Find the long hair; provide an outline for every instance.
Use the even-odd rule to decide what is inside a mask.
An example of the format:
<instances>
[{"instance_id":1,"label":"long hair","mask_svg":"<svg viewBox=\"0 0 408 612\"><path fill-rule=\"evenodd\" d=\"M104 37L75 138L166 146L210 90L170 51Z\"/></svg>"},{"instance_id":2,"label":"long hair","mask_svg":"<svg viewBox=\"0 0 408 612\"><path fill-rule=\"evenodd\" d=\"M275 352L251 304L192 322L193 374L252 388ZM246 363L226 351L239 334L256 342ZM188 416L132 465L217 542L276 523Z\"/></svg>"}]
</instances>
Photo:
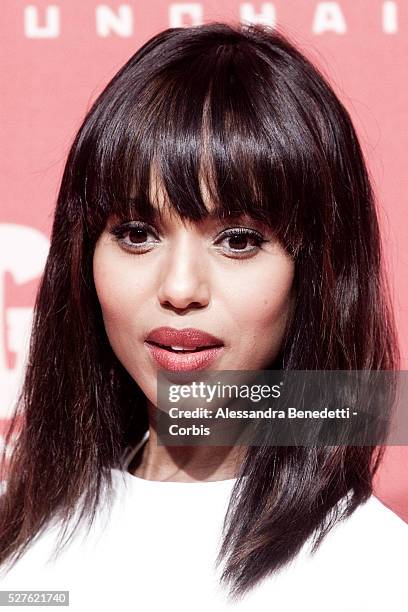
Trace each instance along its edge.
<instances>
[{"instance_id":1,"label":"long hair","mask_svg":"<svg viewBox=\"0 0 408 612\"><path fill-rule=\"evenodd\" d=\"M37 295L25 379L6 440L8 444L20 418L23 423L8 464L6 493L0 499L0 564L18 560L35 537L56 517L65 528L80 503L80 520L94 518L105 483L111 493L111 468L118 465L123 449L140 441L148 426L146 397L115 356L107 338L92 275L93 250L110 214L129 220L140 214L148 219L154 211L149 179L153 163L172 207L182 219L201 220L208 213L201 193L203 180L221 218L240 211L267 222L295 263L295 302L278 362L283 370L394 370L398 367L398 349L386 282L382 270L381 244L374 198L365 162L351 119L324 76L281 32L258 25L212 23L201 26L167 29L144 44L115 75L88 112L70 149L57 200L49 253ZM318 545L332 525L368 499L383 449L365 446L287 447L249 446L231 497L218 558L226 561L221 578L233 596L243 595L263 578L287 564L314 533ZM328 519L343 497L347 502L343 514Z\"/></svg>"}]
</instances>

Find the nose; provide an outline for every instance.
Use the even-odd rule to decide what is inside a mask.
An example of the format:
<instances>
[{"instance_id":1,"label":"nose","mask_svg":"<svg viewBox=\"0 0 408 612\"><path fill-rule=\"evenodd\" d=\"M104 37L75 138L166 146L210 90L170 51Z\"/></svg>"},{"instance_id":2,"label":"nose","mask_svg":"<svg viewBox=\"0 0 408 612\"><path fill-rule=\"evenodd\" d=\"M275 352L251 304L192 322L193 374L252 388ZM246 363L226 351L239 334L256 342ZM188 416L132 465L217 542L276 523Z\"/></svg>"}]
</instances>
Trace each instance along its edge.
<instances>
[{"instance_id":1,"label":"nose","mask_svg":"<svg viewBox=\"0 0 408 612\"><path fill-rule=\"evenodd\" d=\"M207 269L198 240L195 236L186 231L183 236L178 238L169 248L166 254L166 261L162 269L162 276L158 293L158 298L162 307L172 309L180 313L192 309L203 308L209 304L210 298L210 290Z\"/></svg>"}]
</instances>

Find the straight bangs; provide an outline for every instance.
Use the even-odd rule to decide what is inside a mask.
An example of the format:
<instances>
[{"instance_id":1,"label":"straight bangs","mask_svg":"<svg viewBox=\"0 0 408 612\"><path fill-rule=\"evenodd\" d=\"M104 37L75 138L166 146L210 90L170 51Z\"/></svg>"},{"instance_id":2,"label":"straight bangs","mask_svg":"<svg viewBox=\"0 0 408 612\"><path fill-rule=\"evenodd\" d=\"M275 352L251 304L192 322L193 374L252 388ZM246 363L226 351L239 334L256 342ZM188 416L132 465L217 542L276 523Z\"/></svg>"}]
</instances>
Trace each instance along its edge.
<instances>
[{"instance_id":1,"label":"straight bangs","mask_svg":"<svg viewBox=\"0 0 408 612\"><path fill-rule=\"evenodd\" d=\"M134 56L134 67L119 74L103 93L98 105L85 122L79 154L78 178L85 203L85 219L92 235L96 240L111 215L123 220L140 218L152 223L158 211L156 186L160 185L167 206L184 219L200 221L210 213L219 220L244 214L266 224L291 255L295 255L303 242L303 236L309 234L303 224L307 217L304 213L311 201L315 207L325 198L325 181L318 181L326 162L311 128L306 124L301 102L283 81L279 68L241 41L237 44L215 44L205 50L192 45L189 54L184 50L179 59L172 57L155 71L151 71L152 61L150 57L148 75L143 61Z\"/></svg>"}]
</instances>

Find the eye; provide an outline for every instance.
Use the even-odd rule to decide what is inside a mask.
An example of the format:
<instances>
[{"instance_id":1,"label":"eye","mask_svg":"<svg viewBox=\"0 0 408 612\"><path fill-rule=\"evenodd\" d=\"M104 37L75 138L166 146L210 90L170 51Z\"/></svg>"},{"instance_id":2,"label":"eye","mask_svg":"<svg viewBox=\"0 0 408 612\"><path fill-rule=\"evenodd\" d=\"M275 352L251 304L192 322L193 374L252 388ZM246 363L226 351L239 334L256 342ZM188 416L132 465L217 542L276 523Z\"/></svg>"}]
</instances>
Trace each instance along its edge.
<instances>
[{"instance_id":1,"label":"eye","mask_svg":"<svg viewBox=\"0 0 408 612\"><path fill-rule=\"evenodd\" d=\"M146 223L138 221L139 222L129 222L112 227L109 231L120 245L129 250L138 251L143 251L154 245L157 241L157 234L153 229L153 228ZM156 240L148 241L147 239L148 235L155 236Z\"/></svg>"},{"instance_id":2,"label":"eye","mask_svg":"<svg viewBox=\"0 0 408 612\"><path fill-rule=\"evenodd\" d=\"M228 253L238 257L243 257L255 254L259 249L262 244L268 242L259 232L245 228L231 228L222 233L222 235L217 239L216 245L225 241L229 243L227 249Z\"/></svg>"}]
</instances>

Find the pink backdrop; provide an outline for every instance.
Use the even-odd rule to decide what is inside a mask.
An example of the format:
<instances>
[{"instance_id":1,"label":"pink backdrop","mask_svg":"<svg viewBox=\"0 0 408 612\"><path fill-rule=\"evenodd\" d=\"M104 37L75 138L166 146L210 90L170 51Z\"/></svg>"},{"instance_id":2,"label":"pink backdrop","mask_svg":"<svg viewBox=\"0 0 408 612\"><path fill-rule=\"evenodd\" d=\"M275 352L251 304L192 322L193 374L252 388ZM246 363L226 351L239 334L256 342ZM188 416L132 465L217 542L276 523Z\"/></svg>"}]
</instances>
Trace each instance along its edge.
<instances>
[{"instance_id":1,"label":"pink backdrop","mask_svg":"<svg viewBox=\"0 0 408 612\"><path fill-rule=\"evenodd\" d=\"M377 0L343 0L336 2L281 0L270 2L207 1L203 2L170 2L166 0L113 1L3 0L1 7L2 73L3 84L2 164L0 232L0 436L21 381L34 296L47 254L53 211L64 162L72 139L91 103L120 66L152 35L167 27L217 20L262 21L271 25L278 24L324 72L353 117L369 166L379 202L384 240L405 369L408 363L408 278L405 272L408 256L407 175L405 171L408 131L404 130L408 105L407 53L408 47L408 3ZM408 522L408 447L390 447L376 483L376 494Z\"/></svg>"}]
</instances>

